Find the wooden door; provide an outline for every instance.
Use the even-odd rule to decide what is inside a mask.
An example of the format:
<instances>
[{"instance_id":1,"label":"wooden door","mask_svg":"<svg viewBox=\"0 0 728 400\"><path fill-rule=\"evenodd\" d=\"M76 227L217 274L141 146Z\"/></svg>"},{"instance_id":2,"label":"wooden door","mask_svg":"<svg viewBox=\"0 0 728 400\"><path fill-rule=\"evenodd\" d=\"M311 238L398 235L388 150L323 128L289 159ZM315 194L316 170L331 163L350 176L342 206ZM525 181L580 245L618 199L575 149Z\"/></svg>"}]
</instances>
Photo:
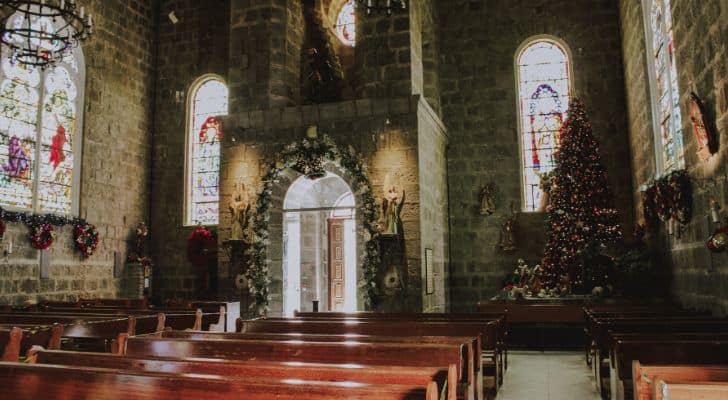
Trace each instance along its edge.
<instances>
[{"instance_id":1,"label":"wooden door","mask_svg":"<svg viewBox=\"0 0 728 400\"><path fill-rule=\"evenodd\" d=\"M345 291L345 267L344 244L344 219L328 219L328 237L329 259L329 311L343 311L344 307Z\"/></svg>"}]
</instances>

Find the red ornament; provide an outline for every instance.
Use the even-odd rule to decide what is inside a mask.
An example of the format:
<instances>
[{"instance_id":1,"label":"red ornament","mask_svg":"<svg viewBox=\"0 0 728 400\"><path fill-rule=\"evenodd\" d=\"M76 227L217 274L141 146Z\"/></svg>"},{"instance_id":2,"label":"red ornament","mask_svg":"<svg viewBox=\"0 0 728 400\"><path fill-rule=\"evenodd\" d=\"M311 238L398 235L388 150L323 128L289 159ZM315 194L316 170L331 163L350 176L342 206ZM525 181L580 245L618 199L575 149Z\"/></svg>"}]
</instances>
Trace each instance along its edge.
<instances>
[{"instance_id":1,"label":"red ornament","mask_svg":"<svg viewBox=\"0 0 728 400\"><path fill-rule=\"evenodd\" d=\"M188 238L187 243L188 260L196 267L201 269L207 267L211 259L216 258L217 246L217 237L213 232L205 228L201 227L195 229Z\"/></svg>"}]
</instances>

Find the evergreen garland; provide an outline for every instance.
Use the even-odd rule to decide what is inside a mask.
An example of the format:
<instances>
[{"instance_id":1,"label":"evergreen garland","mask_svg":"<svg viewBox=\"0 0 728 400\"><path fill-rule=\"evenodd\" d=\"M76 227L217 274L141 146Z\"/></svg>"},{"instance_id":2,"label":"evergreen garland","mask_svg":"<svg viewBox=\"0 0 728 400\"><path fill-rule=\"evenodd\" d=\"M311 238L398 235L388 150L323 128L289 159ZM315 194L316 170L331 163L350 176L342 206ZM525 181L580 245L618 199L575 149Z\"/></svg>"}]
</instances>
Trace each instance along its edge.
<instances>
[{"instance_id":1,"label":"evergreen garland","mask_svg":"<svg viewBox=\"0 0 728 400\"><path fill-rule=\"evenodd\" d=\"M273 186L279 182L283 171L289 167L313 179L320 176L326 161L332 161L350 173L352 178L351 187L354 194L359 196L362 203L360 209L365 236L364 253L362 257L363 275L360 285L364 295L366 309L374 308L378 292L376 284L376 276L380 258L379 252L377 223L379 211L369 180L366 166L352 147L340 149L330 137L326 135L319 137L313 136L285 147L272 162L268 163L257 194L256 211L253 223L253 240L249 252L251 263L246 273L251 294L255 297L250 309L257 314L263 314L268 310L269 300L269 287L270 281L267 254L267 248L270 243L269 232L269 213L272 203Z\"/></svg>"},{"instance_id":2,"label":"evergreen garland","mask_svg":"<svg viewBox=\"0 0 728 400\"><path fill-rule=\"evenodd\" d=\"M98 243L98 232L94 233L94 239L89 241L89 249L83 249L78 247L77 238L75 232L80 229L86 231L91 230L95 231L95 227L82 218L76 217L68 217L52 214L36 214L25 212L17 212L6 210L0 207L0 218L3 222L3 227L5 222L13 222L25 224L30 229L29 239L34 248L41 249L46 249L52 245L54 236L53 227L74 226L74 243L84 254L87 257L93 254Z\"/></svg>"}]
</instances>

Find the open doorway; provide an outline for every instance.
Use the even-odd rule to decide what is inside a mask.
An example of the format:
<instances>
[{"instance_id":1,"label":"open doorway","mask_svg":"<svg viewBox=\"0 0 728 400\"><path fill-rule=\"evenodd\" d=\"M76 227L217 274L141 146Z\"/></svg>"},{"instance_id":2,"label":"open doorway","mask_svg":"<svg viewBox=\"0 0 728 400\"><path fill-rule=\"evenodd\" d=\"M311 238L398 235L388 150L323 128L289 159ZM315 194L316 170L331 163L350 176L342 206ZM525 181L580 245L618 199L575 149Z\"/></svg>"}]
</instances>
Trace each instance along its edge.
<instances>
[{"instance_id":1,"label":"open doorway","mask_svg":"<svg viewBox=\"0 0 728 400\"><path fill-rule=\"evenodd\" d=\"M345 181L337 175L329 172L324 177L313 180L303 176L294 181L289 188L284 199L283 218L283 315L292 317L294 310L313 311L313 301L318 301L320 311L355 311L357 300L356 273L357 269L356 246L356 203L352 191Z\"/></svg>"}]
</instances>

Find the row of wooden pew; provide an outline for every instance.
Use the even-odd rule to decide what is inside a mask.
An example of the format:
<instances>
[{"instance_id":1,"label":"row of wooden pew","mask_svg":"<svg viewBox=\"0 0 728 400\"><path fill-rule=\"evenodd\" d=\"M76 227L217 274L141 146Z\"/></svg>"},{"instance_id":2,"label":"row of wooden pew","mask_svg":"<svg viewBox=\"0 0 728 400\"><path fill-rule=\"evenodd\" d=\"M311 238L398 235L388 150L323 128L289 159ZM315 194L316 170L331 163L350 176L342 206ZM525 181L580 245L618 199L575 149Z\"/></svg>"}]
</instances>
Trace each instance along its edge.
<instances>
[{"instance_id":1,"label":"row of wooden pew","mask_svg":"<svg viewBox=\"0 0 728 400\"><path fill-rule=\"evenodd\" d=\"M19 360L34 345L50 349L80 350L110 352L119 352L118 343L120 335L132 335L162 331L166 328L199 330L213 328L217 329L224 324L225 309L221 308L215 311L183 308L161 308L155 309L130 307L106 304L93 306L77 307L72 304L44 304L30 311L7 309L0 311L0 346L3 350L3 361Z\"/></svg>"},{"instance_id":2,"label":"row of wooden pew","mask_svg":"<svg viewBox=\"0 0 728 400\"><path fill-rule=\"evenodd\" d=\"M596 384L603 397L619 400L632 398L637 399L663 398L669 395L669 399L727 399L728 381L725 374L728 369L728 319L714 318L709 315L683 310L670 305L656 306L605 306L590 306L584 309L586 343L585 352L587 364L593 369Z\"/></svg>"},{"instance_id":3,"label":"row of wooden pew","mask_svg":"<svg viewBox=\"0 0 728 400\"><path fill-rule=\"evenodd\" d=\"M346 398L369 399L485 399L494 397L504 371L506 326L502 315L457 314L354 314L323 313L314 315L301 314L293 319L263 319L239 322L239 332L232 333L174 329L140 334L123 333L119 338L119 353L66 351L36 348L31 350L26 364L0 363L0 383L12 398L63 398L71 389L77 398L119 398L160 399L170 398L249 399L335 399ZM18 381L48 382L44 388L23 389Z\"/></svg>"}]
</instances>

